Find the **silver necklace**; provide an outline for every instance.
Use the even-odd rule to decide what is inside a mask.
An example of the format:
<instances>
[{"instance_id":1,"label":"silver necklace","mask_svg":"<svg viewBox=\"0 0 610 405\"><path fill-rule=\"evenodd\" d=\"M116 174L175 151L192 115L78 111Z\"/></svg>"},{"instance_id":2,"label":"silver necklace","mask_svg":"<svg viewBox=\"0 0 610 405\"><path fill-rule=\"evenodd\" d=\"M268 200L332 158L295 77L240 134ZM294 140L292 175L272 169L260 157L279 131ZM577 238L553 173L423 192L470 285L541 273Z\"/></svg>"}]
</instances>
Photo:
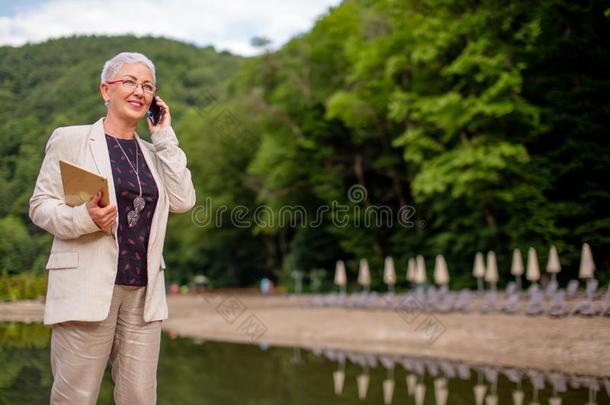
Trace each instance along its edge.
<instances>
[{"instance_id":1,"label":"silver necklace","mask_svg":"<svg viewBox=\"0 0 610 405\"><path fill-rule=\"evenodd\" d=\"M127 220L129 228L131 228L136 225L140 217L140 213L143 209L145 205L145 201L142 197L142 188L139 176L138 153L138 149L137 140L135 141L136 155L136 167L134 167L130 160L117 139L113 137L127 160L132 169L136 175L138 183L139 189L139 195L133 199L133 205L134 209L128 212L127 216Z\"/></svg>"}]
</instances>

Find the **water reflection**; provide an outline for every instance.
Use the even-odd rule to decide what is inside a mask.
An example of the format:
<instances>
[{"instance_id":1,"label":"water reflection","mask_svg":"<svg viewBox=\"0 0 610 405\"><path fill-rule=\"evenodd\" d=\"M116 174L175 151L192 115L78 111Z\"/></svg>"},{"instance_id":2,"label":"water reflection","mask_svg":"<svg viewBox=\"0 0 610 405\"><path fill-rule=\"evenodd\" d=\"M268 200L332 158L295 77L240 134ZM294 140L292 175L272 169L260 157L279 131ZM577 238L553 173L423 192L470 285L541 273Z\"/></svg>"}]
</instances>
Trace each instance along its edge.
<instances>
[{"instance_id":1,"label":"water reflection","mask_svg":"<svg viewBox=\"0 0 610 405\"><path fill-rule=\"evenodd\" d=\"M459 363L437 359L360 353L321 349L278 348L265 345L253 346L196 340L163 334L158 377L159 404L363 404L479 404L483 405L504 404L526 405L537 404L609 404L610 379L551 373L528 369L501 368L496 366ZM0 323L0 404L46 404L52 381L49 360L50 329L39 324ZM108 371L104 378L98 404L112 404L112 384Z\"/></svg>"},{"instance_id":2,"label":"water reflection","mask_svg":"<svg viewBox=\"0 0 610 405\"><path fill-rule=\"evenodd\" d=\"M610 378L600 378L588 376L567 375L559 372L544 372L532 369L521 369L472 364L427 358L363 354L333 350L311 349L315 356L322 356L341 365L341 388L337 389L335 374L333 375L336 396L342 394L347 359L356 366L362 367L363 372L357 376L358 399L365 400L369 382L368 365L376 366L377 358L386 371L386 377L382 382L383 404L392 404L395 387L394 369L396 364L400 364L406 372L405 385L407 395L417 405L432 403L437 405L471 403L478 405L497 405L502 397L502 403L508 403L511 398L514 405L523 405L527 398L529 405L538 405L543 398L548 398L549 405L573 404L579 403L589 405L600 403L610 403ZM472 397L468 401L462 393L463 387L472 385ZM427 396L426 388L431 385L434 390ZM600 393L600 384L604 385L606 393ZM458 390L452 398L450 387ZM529 389L524 391L524 382ZM506 395L510 389L512 395Z\"/></svg>"}]
</instances>

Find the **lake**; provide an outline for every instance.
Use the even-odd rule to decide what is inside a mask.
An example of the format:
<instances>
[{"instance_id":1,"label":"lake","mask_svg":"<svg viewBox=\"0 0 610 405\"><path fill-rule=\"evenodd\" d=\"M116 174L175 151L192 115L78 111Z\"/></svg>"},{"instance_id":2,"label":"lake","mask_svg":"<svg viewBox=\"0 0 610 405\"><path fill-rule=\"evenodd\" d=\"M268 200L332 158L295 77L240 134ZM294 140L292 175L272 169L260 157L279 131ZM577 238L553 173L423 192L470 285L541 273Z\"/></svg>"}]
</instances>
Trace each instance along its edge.
<instances>
[{"instance_id":1,"label":"lake","mask_svg":"<svg viewBox=\"0 0 610 405\"><path fill-rule=\"evenodd\" d=\"M590 397L596 397L597 404L610 404L608 394L610 383L609 379L541 372L534 370L505 369L492 365L478 365L455 363L437 359L341 352L332 350L270 347L206 341L172 336L163 333L158 373L158 404L241 404L261 405L274 404L416 404L416 395L426 404L442 403L471 405L476 403L474 389L487 395L487 404L513 404L513 395L524 395L523 404L530 404L536 396L540 404L548 404L551 397L560 398L563 404L586 404ZM0 323L0 404L47 404L52 380L49 358L50 329L40 324L10 323ZM112 404L112 383L108 367L102 386L98 404Z\"/></svg>"}]
</instances>

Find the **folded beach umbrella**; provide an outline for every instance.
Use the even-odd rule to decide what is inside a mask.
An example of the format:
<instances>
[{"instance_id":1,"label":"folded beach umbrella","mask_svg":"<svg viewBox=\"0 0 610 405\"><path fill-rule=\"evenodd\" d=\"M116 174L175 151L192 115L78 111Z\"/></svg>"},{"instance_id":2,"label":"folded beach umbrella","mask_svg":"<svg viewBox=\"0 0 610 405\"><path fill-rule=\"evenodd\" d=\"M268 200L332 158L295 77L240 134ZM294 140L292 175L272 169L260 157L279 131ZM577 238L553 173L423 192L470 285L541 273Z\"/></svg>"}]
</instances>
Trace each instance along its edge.
<instances>
[{"instance_id":1,"label":"folded beach umbrella","mask_svg":"<svg viewBox=\"0 0 610 405\"><path fill-rule=\"evenodd\" d=\"M562 405L562 401L561 398L555 396L550 398L549 399L549 405Z\"/></svg>"},{"instance_id":2,"label":"folded beach umbrella","mask_svg":"<svg viewBox=\"0 0 610 405\"><path fill-rule=\"evenodd\" d=\"M422 383L417 383L415 389L415 401L416 405L424 405L426 386Z\"/></svg>"},{"instance_id":3,"label":"folded beach umbrella","mask_svg":"<svg viewBox=\"0 0 610 405\"><path fill-rule=\"evenodd\" d=\"M340 369L333 372L334 391L336 395L341 395L343 390L344 383L345 377L345 371L341 369Z\"/></svg>"},{"instance_id":4,"label":"folded beach umbrella","mask_svg":"<svg viewBox=\"0 0 610 405\"><path fill-rule=\"evenodd\" d=\"M448 391L447 380L444 378L436 378L434 381L435 403L435 405L446 405L448 397Z\"/></svg>"},{"instance_id":5,"label":"folded beach umbrella","mask_svg":"<svg viewBox=\"0 0 610 405\"><path fill-rule=\"evenodd\" d=\"M414 258L409 258L408 263L408 265L406 277L407 281L413 284L415 279L416 267L416 262Z\"/></svg>"},{"instance_id":6,"label":"folded beach umbrella","mask_svg":"<svg viewBox=\"0 0 610 405\"><path fill-rule=\"evenodd\" d=\"M483 405L487 388L487 386L483 384L478 384L473 387L474 392L475 400L476 405Z\"/></svg>"},{"instance_id":7,"label":"folded beach umbrella","mask_svg":"<svg viewBox=\"0 0 610 405\"><path fill-rule=\"evenodd\" d=\"M595 265L590 247L587 243L584 243L582 249L580 265L579 272L579 278L584 279L594 278L594 271L596 270Z\"/></svg>"},{"instance_id":8,"label":"folded beach umbrella","mask_svg":"<svg viewBox=\"0 0 610 405\"><path fill-rule=\"evenodd\" d=\"M485 277L485 263L483 259L483 253L479 252L474 256L474 266L472 269L472 275L476 277L477 281L477 286L479 291L483 291L483 277Z\"/></svg>"},{"instance_id":9,"label":"folded beach umbrella","mask_svg":"<svg viewBox=\"0 0 610 405\"><path fill-rule=\"evenodd\" d=\"M414 280L416 284L422 284L426 283L427 279L425 265L425 261L423 256L419 254L416 258L416 269L415 278Z\"/></svg>"},{"instance_id":10,"label":"folded beach umbrella","mask_svg":"<svg viewBox=\"0 0 610 405\"><path fill-rule=\"evenodd\" d=\"M521 289L521 278L524 272L524 268L522 255L520 249L516 248L513 252L513 255L511 267L511 273L516 279L518 288Z\"/></svg>"},{"instance_id":11,"label":"folded beach umbrella","mask_svg":"<svg viewBox=\"0 0 610 405\"><path fill-rule=\"evenodd\" d=\"M494 251L489 251L487 255L487 262L485 276L485 281L492 285L492 290L496 291L495 290L499 278L496 257Z\"/></svg>"},{"instance_id":12,"label":"folded beach umbrella","mask_svg":"<svg viewBox=\"0 0 610 405\"><path fill-rule=\"evenodd\" d=\"M415 394L415 390L417 383L417 376L414 374L408 374L406 377L407 392L409 396L413 395Z\"/></svg>"},{"instance_id":13,"label":"folded beach umbrella","mask_svg":"<svg viewBox=\"0 0 610 405\"><path fill-rule=\"evenodd\" d=\"M446 261L442 255L437 255L435 264L434 273L434 280L437 285L446 286L449 282L449 276Z\"/></svg>"},{"instance_id":14,"label":"folded beach umbrella","mask_svg":"<svg viewBox=\"0 0 610 405\"><path fill-rule=\"evenodd\" d=\"M485 405L498 405L498 399L497 395L493 394L489 395L485 398Z\"/></svg>"},{"instance_id":15,"label":"folded beach umbrella","mask_svg":"<svg viewBox=\"0 0 610 405\"><path fill-rule=\"evenodd\" d=\"M440 389L438 388L446 387L447 386L447 382L446 378L442 377L438 377L440 378L435 378L433 384L434 382L434 386L435 390Z\"/></svg>"},{"instance_id":16,"label":"folded beach umbrella","mask_svg":"<svg viewBox=\"0 0 610 405\"><path fill-rule=\"evenodd\" d=\"M561 267L556 247L553 245L550 249L549 255L546 267L546 271L552 275L552 280L556 280L556 275L561 271Z\"/></svg>"},{"instance_id":17,"label":"folded beach umbrella","mask_svg":"<svg viewBox=\"0 0 610 405\"><path fill-rule=\"evenodd\" d=\"M369 384L370 378L368 373L362 373L357 376L357 382L358 396L360 400L364 400L366 398Z\"/></svg>"},{"instance_id":18,"label":"folded beach umbrella","mask_svg":"<svg viewBox=\"0 0 610 405\"><path fill-rule=\"evenodd\" d=\"M513 404L516 405L523 405L524 397L524 392L520 390L516 390L518 391L513 391L512 395L513 399Z\"/></svg>"},{"instance_id":19,"label":"folded beach umbrella","mask_svg":"<svg viewBox=\"0 0 610 405\"><path fill-rule=\"evenodd\" d=\"M533 247L530 247L528 251L527 269L526 276L527 279L535 284L540 278L540 274L537 256L536 251Z\"/></svg>"},{"instance_id":20,"label":"folded beach umbrella","mask_svg":"<svg viewBox=\"0 0 610 405\"><path fill-rule=\"evenodd\" d=\"M384 404L388 405L392 403L393 395L394 391L395 381L392 379L385 379L383 382L383 392Z\"/></svg>"},{"instance_id":21,"label":"folded beach umbrella","mask_svg":"<svg viewBox=\"0 0 610 405\"><path fill-rule=\"evenodd\" d=\"M342 260L338 260L336 263L336 268L334 280L334 283L340 287L343 292L344 289L347 281L346 278L346 271L344 262Z\"/></svg>"},{"instance_id":22,"label":"folded beach umbrella","mask_svg":"<svg viewBox=\"0 0 610 405\"><path fill-rule=\"evenodd\" d=\"M439 388L435 393L435 405L446 405L448 400L448 393L449 395L448 387L442 387L444 388Z\"/></svg>"},{"instance_id":23,"label":"folded beach umbrella","mask_svg":"<svg viewBox=\"0 0 610 405\"><path fill-rule=\"evenodd\" d=\"M389 256L385 258L384 265L384 273L383 277L384 283L388 285L389 290L393 290L393 286L395 285L396 281L396 275L394 263L393 258Z\"/></svg>"},{"instance_id":24,"label":"folded beach umbrella","mask_svg":"<svg viewBox=\"0 0 610 405\"><path fill-rule=\"evenodd\" d=\"M368 290L369 287L371 282L369 265L367 259L363 258L361 258L359 266L358 283L366 289L364 290Z\"/></svg>"}]
</instances>

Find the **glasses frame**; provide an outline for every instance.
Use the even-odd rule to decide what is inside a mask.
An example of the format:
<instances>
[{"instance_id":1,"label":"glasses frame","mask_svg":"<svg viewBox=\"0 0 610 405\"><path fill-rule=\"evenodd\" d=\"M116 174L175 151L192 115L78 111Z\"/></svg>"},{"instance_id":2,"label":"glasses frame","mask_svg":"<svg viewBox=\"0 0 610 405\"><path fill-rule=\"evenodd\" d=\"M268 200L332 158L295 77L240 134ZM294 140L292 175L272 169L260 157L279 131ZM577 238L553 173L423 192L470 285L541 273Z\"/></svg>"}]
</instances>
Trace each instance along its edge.
<instances>
[{"instance_id":1,"label":"glasses frame","mask_svg":"<svg viewBox=\"0 0 610 405\"><path fill-rule=\"evenodd\" d=\"M112 84L118 83L120 82L124 88L128 89L130 88L129 86L125 86L124 82L135 82L135 86L133 87L132 91L135 91L138 87L138 86L142 87L142 92L147 93L154 95L156 92L158 88L155 86L151 84L152 88L152 91L145 90L143 86L144 86L144 83L141 83L137 81L130 79L118 79L116 80L108 81L104 82L109 85Z\"/></svg>"}]
</instances>

